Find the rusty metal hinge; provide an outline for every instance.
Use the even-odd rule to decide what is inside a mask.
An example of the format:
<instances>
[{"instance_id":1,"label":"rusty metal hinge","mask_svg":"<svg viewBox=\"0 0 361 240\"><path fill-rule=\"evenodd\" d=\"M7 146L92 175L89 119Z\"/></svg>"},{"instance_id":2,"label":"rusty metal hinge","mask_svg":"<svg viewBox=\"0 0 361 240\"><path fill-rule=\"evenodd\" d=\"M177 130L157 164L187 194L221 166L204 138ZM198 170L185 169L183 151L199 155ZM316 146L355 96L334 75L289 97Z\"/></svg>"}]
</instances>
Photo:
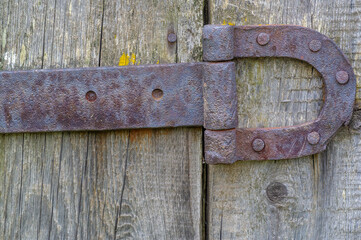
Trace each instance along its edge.
<instances>
[{"instance_id":1,"label":"rusty metal hinge","mask_svg":"<svg viewBox=\"0 0 361 240\"><path fill-rule=\"evenodd\" d=\"M74 69L39 70L8 72L0 72L0 102L2 106L0 117L0 133L96 130L107 130L137 128L152 128L186 126L205 126L205 161L210 164L225 163L232 163L238 160L284 159L305 156L323 151L330 139L340 127L350 121L356 92L356 80L351 66L344 55L332 40L317 32L303 27L286 25L245 26L205 25L203 33L203 55L205 62L195 63ZM323 107L317 119L301 125L275 128L238 128L235 66L231 59L249 57L284 57L297 59L307 62L320 72L324 81L325 94Z\"/></svg>"}]
</instances>

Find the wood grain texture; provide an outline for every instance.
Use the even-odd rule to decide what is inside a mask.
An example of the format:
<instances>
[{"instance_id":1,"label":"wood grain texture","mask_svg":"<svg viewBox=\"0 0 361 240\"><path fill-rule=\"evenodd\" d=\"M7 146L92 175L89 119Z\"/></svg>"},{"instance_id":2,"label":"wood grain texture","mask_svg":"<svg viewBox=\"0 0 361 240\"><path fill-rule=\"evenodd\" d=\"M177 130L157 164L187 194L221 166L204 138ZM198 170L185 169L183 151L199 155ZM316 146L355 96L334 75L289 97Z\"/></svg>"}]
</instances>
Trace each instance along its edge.
<instances>
[{"instance_id":1,"label":"wood grain texture","mask_svg":"<svg viewBox=\"0 0 361 240\"><path fill-rule=\"evenodd\" d=\"M201 222L202 128L179 128L173 129L59 133L35 134L10 134L0 135L0 239L201 239ZM202 2L194 1L139 1L131 3L127 1L79 0L33 0L29 1L1 1L0 6L1 31L0 58L0 67L4 70L118 65L123 54L137 55L137 64L164 62L199 61L201 57ZM166 39L168 31L177 32L177 45L168 46ZM133 63L129 57L128 62Z\"/></svg>"},{"instance_id":2,"label":"wood grain texture","mask_svg":"<svg viewBox=\"0 0 361 240\"><path fill-rule=\"evenodd\" d=\"M202 128L182 128L177 129L133 131L130 140L131 144L135 149L129 153L124 177L122 197L115 209L117 214L114 216L117 222L113 230L116 237L120 239L201 239L201 199L202 145ZM101 61L101 66L151 64L177 62L192 62L201 60L201 27L203 23L202 10L203 6L201 1L107 1L104 10L103 35ZM177 42L173 44L168 44L167 35L171 32L177 33Z\"/></svg>"},{"instance_id":3,"label":"wood grain texture","mask_svg":"<svg viewBox=\"0 0 361 240\"><path fill-rule=\"evenodd\" d=\"M360 146L360 118L354 118L353 123L354 129L344 128L337 134L324 153L293 160L265 161L254 162L246 161L227 166L209 166L208 171L207 205L208 239L361 239L361 201L360 187L361 182L359 158ZM268 59L245 59L237 61L237 73L240 127L272 127L292 125L309 121L315 118L322 105L322 82L319 74L309 65L289 59ZM275 1L255 0L251 1L237 0L222 1L210 0L209 4L210 22L214 24L233 24L240 25L263 24L297 24L314 29L333 39L351 61L360 86L360 27L361 1L346 1L342 0L324 1L293 1L281 0ZM360 97L358 89L357 103Z\"/></svg>"}]
</instances>

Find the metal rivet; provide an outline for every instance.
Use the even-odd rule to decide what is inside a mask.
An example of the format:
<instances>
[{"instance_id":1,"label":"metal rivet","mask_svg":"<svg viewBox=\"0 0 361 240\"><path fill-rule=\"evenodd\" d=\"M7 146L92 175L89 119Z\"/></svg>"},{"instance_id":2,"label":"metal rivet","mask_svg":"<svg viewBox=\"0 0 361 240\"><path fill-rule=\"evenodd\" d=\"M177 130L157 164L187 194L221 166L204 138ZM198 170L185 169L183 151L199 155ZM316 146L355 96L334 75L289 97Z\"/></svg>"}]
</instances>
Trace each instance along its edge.
<instances>
[{"instance_id":1,"label":"metal rivet","mask_svg":"<svg viewBox=\"0 0 361 240\"><path fill-rule=\"evenodd\" d=\"M158 101L158 100L162 99L163 95L163 91L160 89L154 89L152 93L152 97L156 100Z\"/></svg>"},{"instance_id":2,"label":"metal rivet","mask_svg":"<svg viewBox=\"0 0 361 240\"><path fill-rule=\"evenodd\" d=\"M307 136L307 140L311 145L315 145L315 144L319 143L320 139L320 137L319 133L314 131L314 132L309 133Z\"/></svg>"},{"instance_id":3,"label":"metal rivet","mask_svg":"<svg viewBox=\"0 0 361 240\"><path fill-rule=\"evenodd\" d=\"M320 50L322 45L321 42L322 41L317 40L313 40L311 41L310 41L309 45L309 49L314 52L316 52Z\"/></svg>"},{"instance_id":4,"label":"metal rivet","mask_svg":"<svg viewBox=\"0 0 361 240\"><path fill-rule=\"evenodd\" d=\"M287 188L284 184L277 182L273 182L266 188L266 192L268 199L272 202L277 203L282 201L288 194Z\"/></svg>"},{"instance_id":5,"label":"metal rivet","mask_svg":"<svg viewBox=\"0 0 361 240\"><path fill-rule=\"evenodd\" d=\"M175 33L169 33L167 38L169 43L175 43L177 41L177 37Z\"/></svg>"},{"instance_id":6,"label":"metal rivet","mask_svg":"<svg viewBox=\"0 0 361 240\"><path fill-rule=\"evenodd\" d=\"M263 140L258 138L256 139L252 142L252 147L254 151L258 152L263 150L265 146L265 144Z\"/></svg>"},{"instance_id":7,"label":"metal rivet","mask_svg":"<svg viewBox=\"0 0 361 240\"><path fill-rule=\"evenodd\" d=\"M269 34L265 33L260 33L257 37L257 42L258 44L263 46L264 45L265 45L269 42L270 38Z\"/></svg>"},{"instance_id":8,"label":"metal rivet","mask_svg":"<svg viewBox=\"0 0 361 240\"><path fill-rule=\"evenodd\" d=\"M347 72L345 71L338 71L336 74L336 79L339 84L346 84L348 81L349 80L349 76Z\"/></svg>"},{"instance_id":9,"label":"metal rivet","mask_svg":"<svg viewBox=\"0 0 361 240\"><path fill-rule=\"evenodd\" d=\"M97 96L95 92L93 91L88 91L85 96L88 101L90 102L94 102L97 98Z\"/></svg>"}]
</instances>

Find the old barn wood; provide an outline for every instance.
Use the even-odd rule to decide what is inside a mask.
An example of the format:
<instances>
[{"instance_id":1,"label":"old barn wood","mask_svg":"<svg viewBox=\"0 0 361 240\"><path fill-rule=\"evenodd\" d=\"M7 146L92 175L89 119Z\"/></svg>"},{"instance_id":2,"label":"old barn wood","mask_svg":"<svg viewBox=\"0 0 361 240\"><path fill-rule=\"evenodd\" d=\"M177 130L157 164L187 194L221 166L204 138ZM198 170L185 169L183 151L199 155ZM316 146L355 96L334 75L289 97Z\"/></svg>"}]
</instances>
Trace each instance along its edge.
<instances>
[{"instance_id":1,"label":"old barn wood","mask_svg":"<svg viewBox=\"0 0 361 240\"><path fill-rule=\"evenodd\" d=\"M330 143L331 138L341 126L350 122L358 74L357 57L357 31L351 31L348 22L358 25L360 3L336 1L323 5L317 2L226 1L222 3L214 1L142 2L112 1L51 0L1 3L2 43L0 47L1 73L1 132L6 133L0 137L0 175L3 180L0 190L0 205L1 239L254 239L360 239L359 221L358 130L358 92L356 96L356 111L349 127L342 129ZM275 161L242 161L228 165L202 165L203 148L206 163L232 163L237 160L296 159ZM91 130L112 130L144 127L148 129L91 132ZM305 26L277 25L263 26L258 24L293 24ZM102 67L115 65L142 65L123 67ZM202 44L202 26L208 23L224 25L208 25L204 27ZM200 63L203 51L203 59L214 63ZM242 57L236 63L224 62ZM205 128L204 141L201 126ZM89 132L65 132L84 130ZM150 130L165 127L180 127Z\"/></svg>"},{"instance_id":2,"label":"old barn wood","mask_svg":"<svg viewBox=\"0 0 361 240\"><path fill-rule=\"evenodd\" d=\"M172 64L124 67L120 68L110 67L80 69L42 70L6 72L0 72L0 97L3 109L0 127L3 133L25 132L101 130L190 126L201 126L205 127L205 163L232 163L238 160L275 160L300 157L317 153L324 150L330 139L342 125L346 125L350 122L356 91L356 80L351 66L343 54L330 39L312 30L302 27L287 25L255 26L238 27L218 25L205 25L203 33L203 58L209 63ZM286 57L302 60L314 66L323 75L325 86L324 106L316 120L305 124L289 127L254 129L236 128L238 123L235 66L233 62L220 62L234 59L234 57Z\"/></svg>"}]
</instances>

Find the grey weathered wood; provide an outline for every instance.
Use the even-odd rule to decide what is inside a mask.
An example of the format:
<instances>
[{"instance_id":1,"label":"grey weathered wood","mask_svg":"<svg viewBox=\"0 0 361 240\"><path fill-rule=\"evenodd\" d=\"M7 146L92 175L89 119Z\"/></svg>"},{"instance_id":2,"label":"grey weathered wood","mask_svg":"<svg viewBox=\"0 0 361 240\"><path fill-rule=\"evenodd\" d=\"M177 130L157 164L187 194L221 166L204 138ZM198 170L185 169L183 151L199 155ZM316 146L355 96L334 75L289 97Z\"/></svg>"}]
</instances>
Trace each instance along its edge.
<instances>
[{"instance_id":1,"label":"grey weathered wood","mask_svg":"<svg viewBox=\"0 0 361 240\"><path fill-rule=\"evenodd\" d=\"M130 142L126 166L123 174L125 183L123 187L121 201L111 210L116 210L116 216L117 223L113 230L119 239L127 238L144 239L199 239L201 235L201 205L202 131L199 127L161 130L139 130L130 132ZM183 1L107 1L104 14L101 65L108 66L120 64L125 65L120 60L122 56L129 56L129 65L201 61L201 27L203 23L202 10L202 3L195 1ZM167 38L168 33L174 31L177 35L177 44L168 45ZM128 137L128 133L124 132L125 136Z\"/></svg>"},{"instance_id":2,"label":"grey weathered wood","mask_svg":"<svg viewBox=\"0 0 361 240\"><path fill-rule=\"evenodd\" d=\"M9 134L0 136L0 239L200 239L202 234L201 219L202 130L198 128L95 132L31 134ZM3 70L117 65L123 53L136 56L136 64L197 61L201 59L201 47L202 3L197 1L169 1L160 3L156 1L50 0L33 0L29 1L1 1L0 6L1 31L0 66ZM167 32L173 30L178 34L178 43L169 47L166 40Z\"/></svg>"},{"instance_id":3,"label":"grey weathered wood","mask_svg":"<svg viewBox=\"0 0 361 240\"><path fill-rule=\"evenodd\" d=\"M0 135L0 239L87 239L136 238L199 239L201 234L201 129L177 129L68 133L28 134ZM333 140L325 153L296 160L252 162L243 162L228 166L208 166L208 211L207 222L209 238L240 239L361 239L360 214L360 116L359 111L352 121L352 129L344 128ZM199 61L201 52L200 33L202 22L202 3L195 1L132 1L33 0L29 1L1 1L0 6L1 31L0 64L1 69L19 69L108 65L117 65L122 55L135 56L135 64ZM295 61L262 59L262 60L238 60L238 82L240 127L278 126L297 124L315 118L321 106L321 83L319 75L309 66ZM335 40L351 61L358 79L360 70L359 50L361 2L340 0L328 1L220 1L210 0L210 23L261 24L277 23L302 25L320 31ZM273 182L283 183L287 189L287 196L281 200L269 201L266 188ZM175 30L179 36L177 44L169 47L166 41L167 32Z\"/></svg>"},{"instance_id":4,"label":"grey weathered wood","mask_svg":"<svg viewBox=\"0 0 361 240\"><path fill-rule=\"evenodd\" d=\"M247 161L228 166L208 166L208 199L207 214L209 239L361 239L361 217L360 132L360 117L353 119L353 129L343 128L336 136L324 153L294 160L264 161L257 162ZM292 125L312 120L316 117L322 102L322 83L319 75L312 67L300 62L283 59L266 59L250 60L238 60L237 71L240 127L272 127ZM355 73L359 82L361 62L359 55L360 49L361 1L334 0L330 1L245 1L241 0L225 1L210 0L210 20L212 24L229 23L238 25L259 24L297 24L317 30L333 39L345 53L354 67ZM287 195L274 195L268 198L267 187L276 182L283 184L287 190ZM358 92L357 97L358 103L360 96Z\"/></svg>"}]
</instances>

